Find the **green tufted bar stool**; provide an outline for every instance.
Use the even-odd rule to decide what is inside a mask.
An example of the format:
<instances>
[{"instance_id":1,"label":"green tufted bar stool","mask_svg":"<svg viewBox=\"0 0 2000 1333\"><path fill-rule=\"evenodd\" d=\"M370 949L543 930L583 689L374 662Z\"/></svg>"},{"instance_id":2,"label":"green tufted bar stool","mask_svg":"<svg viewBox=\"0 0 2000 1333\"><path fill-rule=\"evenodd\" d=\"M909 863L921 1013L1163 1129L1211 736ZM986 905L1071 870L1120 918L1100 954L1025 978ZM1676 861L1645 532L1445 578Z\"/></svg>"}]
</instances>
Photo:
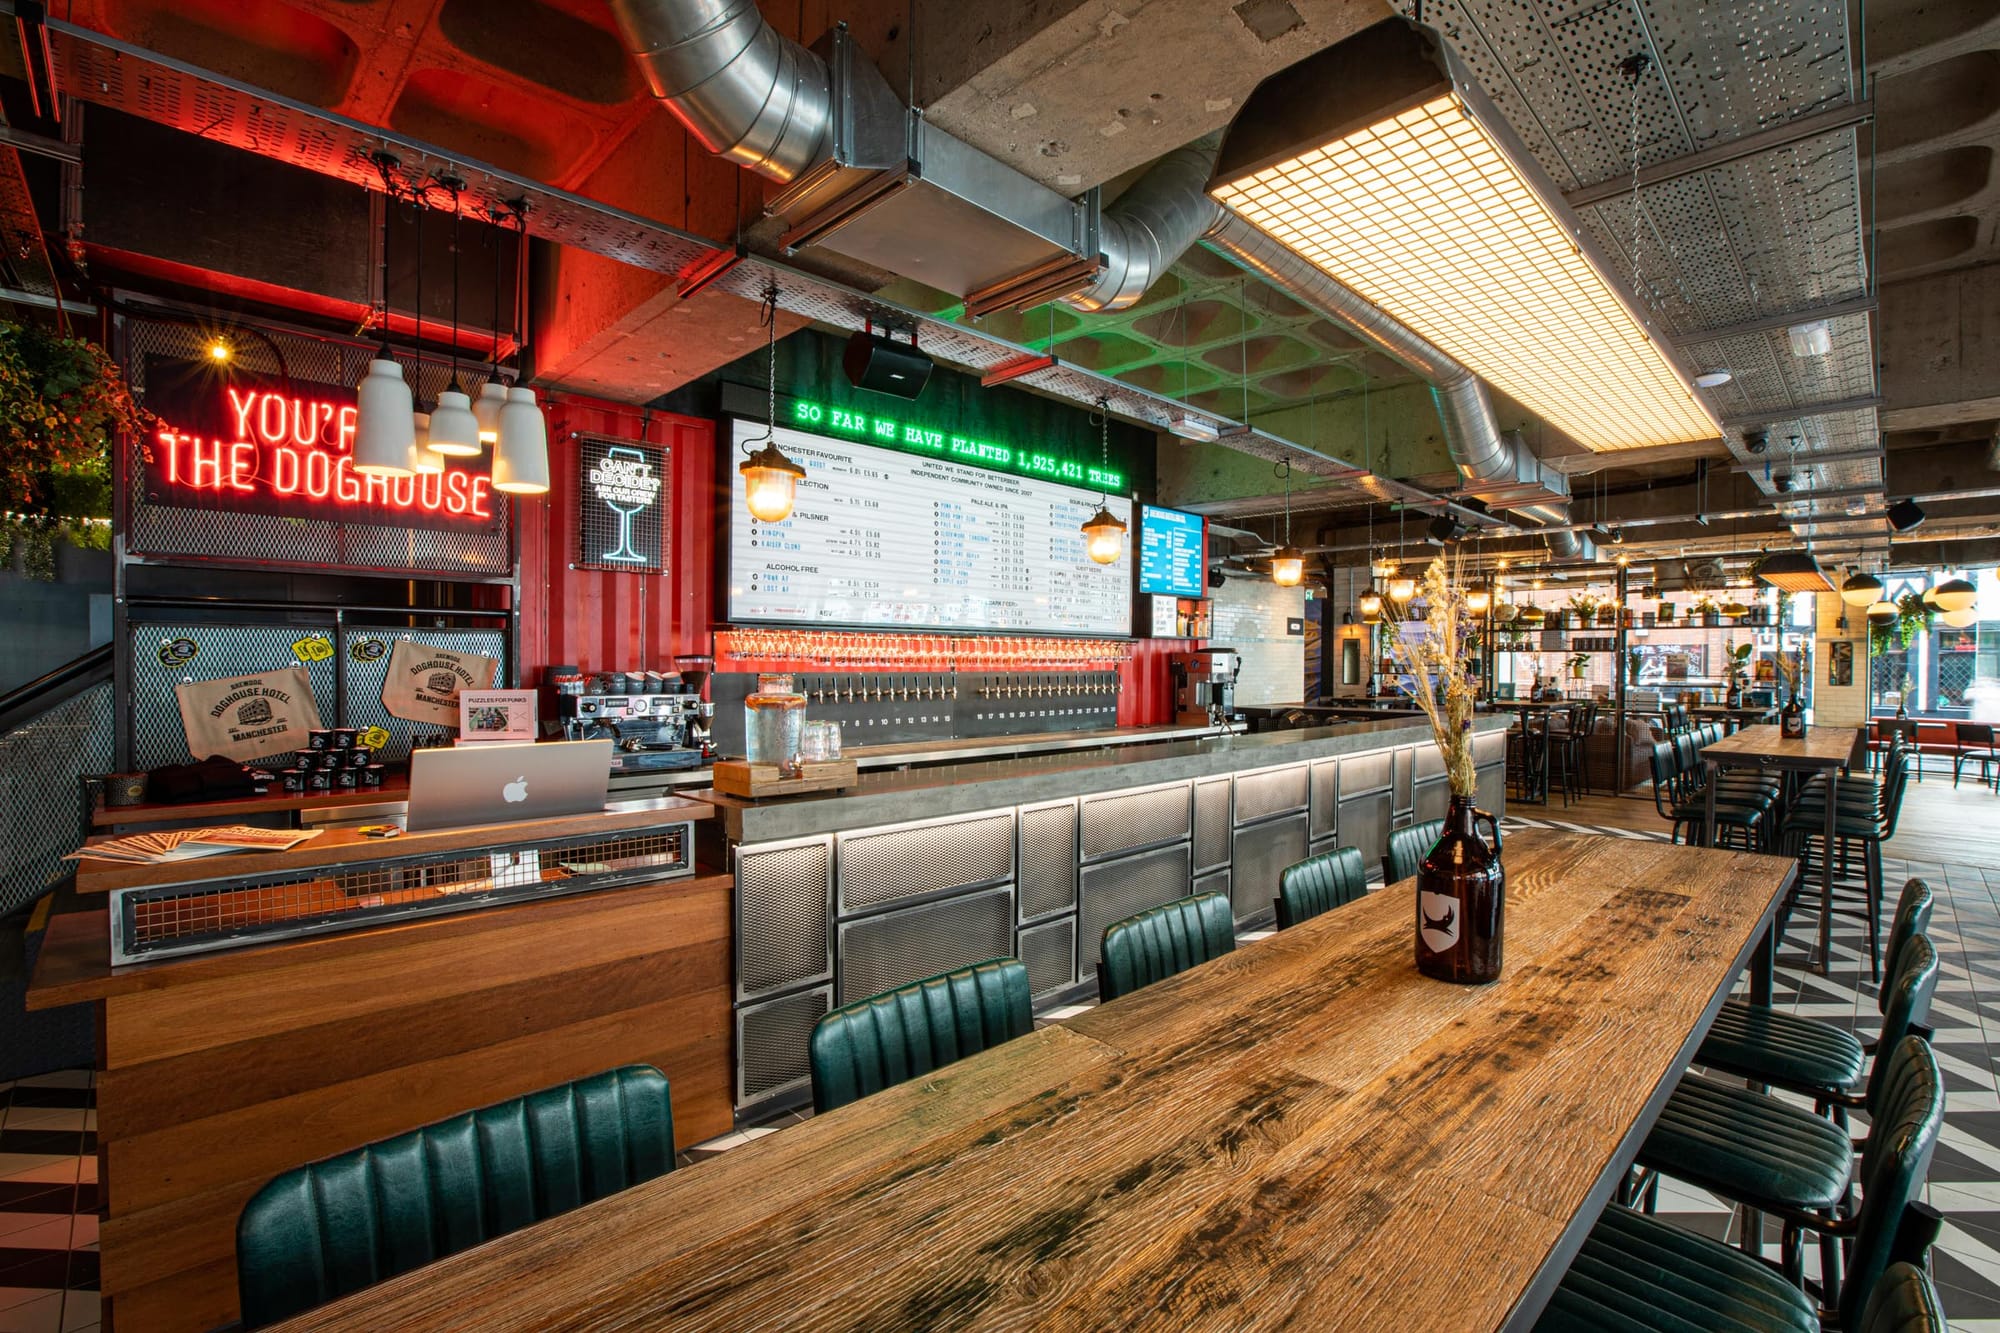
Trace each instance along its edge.
<instances>
[{"instance_id":1,"label":"green tufted bar stool","mask_svg":"<svg viewBox=\"0 0 2000 1333\"><path fill-rule=\"evenodd\" d=\"M1025 965L1008 957L920 980L832 1011L819 1020L810 1036L809 1055L816 1113L826 1112L1031 1032L1033 1027L1030 985Z\"/></svg>"},{"instance_id":2,"label":"green tufted bar stool","mask_svg":"<svg viewBox=\"0 0 2000 1333\"><path fill-rule=\"evenodd\" d=\"M1864 1044L1844 1028L1736 999L1726 1000L1693 1062L1709 1070L1813 1097L1820 1111L1845 1125L1847 1107L1867 1068ZM1878 1012L1884 1017L1883 1034L1892 1045L1910 1026L1928 1023L1929 994L1917 994L1902 983L1911 958L1910 942L1929 928L1935 895L1924 879L1907 880L1897 906L1887 947L1889 983L1878 993ZM1902 1008L1891 1022L1892 999Z\"/></svg>"},{"instance_id":3,"label":"green tufted bar stool","mask_svg":"<svg viewBox=\"0 0 2000 1333\"><path fill-rule=\"evenodd\" d=\"M1359 850L1352 847L1339 847L1287 867L1282 873L1275 905L1278 929L1285 929L1332 909L1355 901L1367 894L1365 863Z\"/></svg>"},{"instance_id":4,"label":"green tufted bar stool","mask_svg":"<svg viewBox=\"0 0 2000 1333\"><path fill-rule=\"evenodd\" d=\"M1884 890L1881 849L1895 835L1913 757L1906 752L1889 759L1887 777L1878 792L1860 791L1851 796L1845 793L1845 779L1834 809L1834 847L1824 847L1825 788L1803 795L1785 820L1783 831L1799 854L1801 874L1786 905L1787 910L1807 895L1810 884L1818 882L1820 858L1831 855L1837 859L1832 888L1834 902L1820 904L1833 912L1862 918L1868 930L1872 979L1881 979L1879 919ZM1834 905L1855 886L1847 872L1856 846L1862 853L1861 905L1849 909Z\"/></svg>"},{"instance_id":5,"label":"green tufted bar stool","mask_svg":"<svg viewBox=\"0 0 2000 1333\"><path fill-rule=\"evenodd\" d=\"M1443 833L1444 820L1438 819L1414 824L1391 832L1383 860L1384 885L1389 885L1415 876L1424 857Z\"/></svg>"},{"instance_id":6,"label":"green tufted bar stool","mask_svg":"<svg viewBox=\"0 0 2000 1333\"><path fill-rule=\"evenodd\" d=\"M1923 1324L1898 1323L1927 1308L1906 1267L1921 1264L1941 1220L1917 1203L1942 1122L1945 1091L1934 1058L1922 1039L1908 1036L1894 1057L1900 1077L1884 1099L1864 1157L1862 1202L1856 1215L1836 1224L1850 1254L1848 1281L1832 1294L1834 1309L1821 1312L1795 1283L1759 1259L1618 1204L1608 1206L1562 1280L1537 1326L1541 1333L1647 1333L1654 1330L1769 1330L1775 1333L1817 1333L1822 1325L1866 1333L1907 1333Z\"/></svg>"},{"instance_id":7,"label":"green tufted bar stool","mask_svg":"<svg viewBox=\"0 0 2000 1333\"><path fill-rule=\"evenodd\" d=\"M244 1327L257 1328L666 1173L676 1164L668 1080L651 1066L633 1065L505 1101L287 1172L266 1184L245 1205L237 1227L238 1286Z\"/></svg>"},{"instance_id":8,"label":"green tufted bar stool","mask_svg":"<svg viewBox=\"0 0 2000 1333\"><path fill-rule=\"evenodd\" d=\"M1228 896L1216 892L1182 898L1110 925L1104 932L1098 974L1101 999L1107 1002L1234 950L1234 916Z\"/></svg>"},{"instance_id":9,"label":"green tufted bar stool","mask_svg":"<svg viewBox=\"0 0 2000 1333\"><path fill-rule=\"evenodd\" d=\"M1865 1303L1857 1333L1947 1333L1948 1325L1933 1284L1928 1274L1914 1263L1898 1262L1886 1269Z\"/></svg>"}]
</instances>

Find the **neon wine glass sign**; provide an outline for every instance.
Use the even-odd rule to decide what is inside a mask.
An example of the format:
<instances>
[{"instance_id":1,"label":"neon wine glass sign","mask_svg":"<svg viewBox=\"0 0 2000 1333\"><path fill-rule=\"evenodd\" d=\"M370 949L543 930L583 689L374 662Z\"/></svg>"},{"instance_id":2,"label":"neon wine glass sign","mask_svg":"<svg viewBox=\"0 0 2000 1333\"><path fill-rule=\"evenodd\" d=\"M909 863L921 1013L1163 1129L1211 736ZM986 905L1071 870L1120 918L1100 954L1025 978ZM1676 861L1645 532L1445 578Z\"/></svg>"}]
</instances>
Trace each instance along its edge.
<instances>
[{"instance_id":1,"label":"neon wine glass sign","mask_svg":"<svg viewBox=\"0 0 2000 1333\"><path fill-rule=\"evenodd\" d=\"M397 477L357 474L350 464L358 413L351 390L312 384L305 393L281 391L255 379L217 383L211 375L207 384L164 382L147 395L148 405L162 420L145 450L147 478L160 502L316 517L368 517L370 512L404 523L425 522L452 526L488 524L494 517L489 475L448 466L446 472Z\"/></svg>"}]
</instances>

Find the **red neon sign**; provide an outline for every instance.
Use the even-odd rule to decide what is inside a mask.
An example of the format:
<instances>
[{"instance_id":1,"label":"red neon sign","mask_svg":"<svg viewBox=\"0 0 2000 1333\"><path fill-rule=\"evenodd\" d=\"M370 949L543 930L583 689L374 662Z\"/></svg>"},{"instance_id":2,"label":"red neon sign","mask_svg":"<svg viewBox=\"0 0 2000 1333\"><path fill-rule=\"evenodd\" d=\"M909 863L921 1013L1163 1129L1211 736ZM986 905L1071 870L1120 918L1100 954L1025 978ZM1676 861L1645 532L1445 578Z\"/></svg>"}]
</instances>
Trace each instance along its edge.
<instances>
[{"instance_id":1,"label":"red neon sign","mask_svg":"<svg viewBox=\"0 0 2000 1333\"><path fill-rule=\"evenodd\" d=\"M449 460L446 472L403 477L358 474L350 464L357 417L354 391L340 386L281 382L264 376L221 374L198 362L149 366L145 403L162 421L142 450L147 496L152 503L416 527L491 529L495 521L495 503L484 461L473 458L471 469Z\"/></svg>"}]
</instances>

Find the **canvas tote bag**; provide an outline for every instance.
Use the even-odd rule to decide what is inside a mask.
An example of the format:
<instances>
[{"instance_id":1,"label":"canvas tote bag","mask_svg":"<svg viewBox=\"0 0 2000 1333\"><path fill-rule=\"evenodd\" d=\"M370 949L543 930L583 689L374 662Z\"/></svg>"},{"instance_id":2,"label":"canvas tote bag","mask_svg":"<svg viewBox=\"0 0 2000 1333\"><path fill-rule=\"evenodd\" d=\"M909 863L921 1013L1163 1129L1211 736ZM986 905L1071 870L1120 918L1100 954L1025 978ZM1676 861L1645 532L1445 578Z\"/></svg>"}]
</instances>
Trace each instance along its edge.
<instances>
[{"instance_id":1,"label":"canvas tote bag","mask_svg":"<svg viewBox=\"0 0 2000 1333\"><path fill-rule=\"evenodd\" d=\"M460 719L458 694L462 689L491 689L497 673L498 659L476 654L450 651L411 640L397 639L392 646L382 691L382 703L389 715L409 721L456 728Z\"/></svg>"},{"instance_id":2,"label":"canvas tote bag","mask_svg":"<svg viewBox=\"0 0 2000 1333\"><path fill-rule=\"evenodd\" d=\"M308 672L302 666L213 680L177 684L176 693L191 758L201 759L217 753L240 763L309 746L309 732L322 726Z\"/></svg>"}]
</instances>

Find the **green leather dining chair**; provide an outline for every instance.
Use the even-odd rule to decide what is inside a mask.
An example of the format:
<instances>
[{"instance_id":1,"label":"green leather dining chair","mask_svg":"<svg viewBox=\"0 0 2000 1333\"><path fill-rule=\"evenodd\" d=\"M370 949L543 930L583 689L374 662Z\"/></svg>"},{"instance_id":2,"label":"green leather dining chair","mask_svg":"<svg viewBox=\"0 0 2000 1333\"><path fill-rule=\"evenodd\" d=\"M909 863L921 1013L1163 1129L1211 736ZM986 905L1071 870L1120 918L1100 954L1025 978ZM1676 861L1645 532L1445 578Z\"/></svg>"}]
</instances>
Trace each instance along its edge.
<instances>
[{"instance_id":1,"label":"green leather dining chair","mask_svg":"<svg viewBox=\"0 0 2000 1333\"><path fill-rule=\"evenodd\" d=\"M1101 999L1107 1002L1229 952L1234 948L1234 920L1229 898L1222 893L1208 893L1182 898L1111 924L1104 933L1098 970Z\"/></svg>"},{"instance_id":2,"label":"green leather dining chair","mask_svg":"<svg viewBox=\"0 0 2000 1333\"><path fill-rule=\"evenodd\" d=\"M1032 1004L1027 969L1019 960L1007 958L991 960L914 982L831 1011L816 1023L808 1047L816 1113L823 1113L1033 1031Z\"/></svg>"},{"instance_id":3,"label":"green leather dining chair","mask_svg":"<svg viewBox=\"0 0 2000 1333\"><path fill-rule=\"evenodd\" d=\"M1944 1089L1935 1059L1923 1039L1911 1035L1893 1056L1900 1075L1871 1128L1859 1210L1838 1225L1848 1253L1848 1276L1829 1310L1822 1312L1794 1281L1757 1257L1616 1203L1608 1205L1558 1286L1537 1325L1538 1333L1607 1333L1722 1328L1817 1333L1824 1326L1870 1333L1903 1333L1915 1326L1894 1322L1913 1311L1920 1317L1935 1309L1902 1266L1922 1264L1939 1220L1918 1204L1943 1118Z\"/></svg>"},{"instance_id":4,"label":"green leather dining chair","mask_svg":"<svg viewBox=\"0 0 2000 1333\"><path fill-rule=\"evenodd\" d=\"M1285 929L1339 906L1343 906L1367 895L1366 866L1359 849L1352 847L1339 847L1291 865L1282 872L1275 906L1278 929Z\"/></svg>"},{"instance_id":5,"label":"green leather dining chair","mask_svg":"<svg viewBox=\"0 0 2000 1333\"><path fill-rule=\"evenodd\" d=\"M1444 820L1437 819L1414 824L1391 832L1383 859L1384 885L1393 884L1415 875L1424 857L1443 833Z\"/></svg>"},{"instance_id":6,"label":"green leather dining chair","mask_svg":"<svg viewBox=\"0 0 2000 1333\"><path fill-rule=\"evenodd\" d=\"M287 1172L266 1184L245 1204L236 1229L241 1318L246 1329L259 1327L661 1175L676 1164L672 1115L666 1076L651 1066L632 1065L504 1101Z\"/></svg>"}]
</instances>

